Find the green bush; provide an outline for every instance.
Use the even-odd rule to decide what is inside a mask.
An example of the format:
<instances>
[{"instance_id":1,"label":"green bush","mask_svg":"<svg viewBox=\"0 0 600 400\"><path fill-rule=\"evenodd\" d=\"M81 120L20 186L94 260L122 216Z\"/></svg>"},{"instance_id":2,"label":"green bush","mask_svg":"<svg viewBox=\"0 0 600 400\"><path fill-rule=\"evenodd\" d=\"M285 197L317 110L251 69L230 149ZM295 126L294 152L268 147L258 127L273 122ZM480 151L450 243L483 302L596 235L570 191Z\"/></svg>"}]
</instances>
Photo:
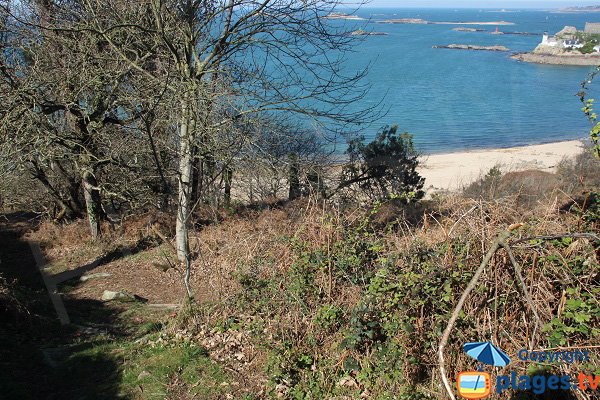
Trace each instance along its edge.
<instances>
[{"instance_id":1,"label":"green bush","mask_svg":"<svg viewBox=\"0 0 600 400\"><path fill-rule=\"evenodd\" d=\"M468 186L463 190L463 194L467 197L477 199L481 198L490 200L489 199L494 199L502 177L502 172L499 166L494 166L482 177Z\"/></svg>"},{"instance_id":2,"label":"green bush","mask_svg":"<svg viewBox=\"0 0 600 400\"><path fill-rule=\"evenodd\" d=\"M578 50L583 54L590 54L594 52L594 46L598 45L597 44L596 42L588 41L590 42L586 42L583 47Z\"/></svg>"},{"instance_id":3,"label":"green bush","mask_svg":"<svg viewBox=\"0 0 600 400\"><path fill-rule=\"evenodd\" d=\"M398 134L398 126L386 127L377 136L374 140L365 145L363 136L349 141L346 153L349 159L342 172L340 188L356 187L361 193L374 200L378 200L394 198L401 198L408 202L421 199L424 194L422 190L425 181L416 171L419 156L414 147L411 134L405 133Z\"/></svg>"}]
</instances>

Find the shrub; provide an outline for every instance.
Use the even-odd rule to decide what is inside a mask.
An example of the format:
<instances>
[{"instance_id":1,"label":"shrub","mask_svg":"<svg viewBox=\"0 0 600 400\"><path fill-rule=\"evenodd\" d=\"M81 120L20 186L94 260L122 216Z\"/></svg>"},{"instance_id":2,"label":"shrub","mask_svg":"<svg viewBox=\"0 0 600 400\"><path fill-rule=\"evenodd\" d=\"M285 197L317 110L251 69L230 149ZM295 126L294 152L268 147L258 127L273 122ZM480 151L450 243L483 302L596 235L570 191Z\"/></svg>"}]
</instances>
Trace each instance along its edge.
<instances>
[{"instance_id":1,"label":"shrub","mask_svg":"<svg viewBox=\"0 0 600 400\"><path fill-rule=\"evenodd\" d=\"M478 199L482 199L487 201L496 200L509 197L514 197L518 206L530 208L556 191L561 185L561 179L555 174L543 171L533 170L510 172L503 175L499 167L496 166L489 170L487 174L464 189L464 195L469 198Z\"/></svg>"},{"instance_id":2,"label":"shrub","mask_svg":"<svg viewBox=\"0 0 600 400\"><path fill-rule=\"evenodd\" d=\"M394 198L402 198L407 202L421 199L424 194L422 190L425 181L416 170L418 163L418 155L413 144L411 134L405 133L398 134L398 126L384 128L373 141L365 145L363 137L349 141L346 152L350 161L344 166L340 185L338 189L347 188L355 188L372 200L380 200Z\"/></svg>"},{"instance_id":3,"label":"shrub","mask_svg":"<svg viewBox=\"0 0 600 400\"><path fill-rule=\"evenodd\" d=\"M592 188L600 188L600 161L594 155L590 146L587 146L583 152L578 155L573 159L566 159L560 162L557 166L557 174L561 180L561 187L564 192L571 194Z\"/></svg>"},{"instance_id":4,"label":"shrub","mask_svg":"<svg viewBox=\"0 0 600 400\"><path fill-rule=\"evenodd\" d=\"M579 51L583 54L590 54L594 52L594 48L597 44L596 42L590 41L586 43L585 44L582 48L579 49Z\"/></svg>"},{"instance_id":5,"label":"shrub","mask_svg":"<svg viewBox=\"0 0 600 400\"><path fill-rule=\"evenodd\" d=\"M488 200L494 198L502 176L502 172L499 166L494 166L482 177L472 183L463 190L463 192L466 197L479 199L480 198L486 199Z\"/></svg>"}]
</instances>

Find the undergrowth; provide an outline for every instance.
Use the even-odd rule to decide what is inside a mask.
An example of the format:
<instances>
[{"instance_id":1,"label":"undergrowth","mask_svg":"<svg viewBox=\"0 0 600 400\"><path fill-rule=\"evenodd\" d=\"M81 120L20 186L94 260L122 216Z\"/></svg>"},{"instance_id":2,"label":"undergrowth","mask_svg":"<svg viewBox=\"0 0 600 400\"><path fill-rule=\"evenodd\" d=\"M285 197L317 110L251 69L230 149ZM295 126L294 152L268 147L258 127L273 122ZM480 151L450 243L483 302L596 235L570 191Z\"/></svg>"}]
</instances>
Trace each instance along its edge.
<instances>
[{"instance_id":1,"label":"undergrowth","mask_svg":"<svg viewBox=\"0 0 600 400\"><path fill-rule=\"evenodd\" d=\"M264 358L258 363L267 380L267 397L299 399L341 398L408 399L443 398L436 353L438 342L457 301L496 235L513 223L525 224L510 239L537 311L545 324L534 335L533 313L522 295L506 252L499 250L458 318L446 356L450 377L477 367L461 350L464 342L490 340L514 356L520 348L546 348L562 346L594 346L599 338L600 305L598 301L598 240L580 238L519 241L526 237L574 231L597 233L598 218L592 201L583 209L577 206L564 213L557 204L534 208L521 208L509 202L472 201L448 198L443 200L423 215L421 225L409 226L397 220L383 227L372 222L383 205L350 213L348 219L335 209L315 205L307 210L304 219L292 236L273 238L291 249L292 258L260 255L236 267L246 272L233 273L239 288L209 312L197 318L197 327L219 325L247 333ZM505 370L527 373L529 366L516 363ZM575 373L571 366L553 365L563 373Z\"/></svg>"},{"instance_id":2,"label":"undergrowth","mask_svg":"<svg viewBox=\"0 0 600 400\"><path fill-rule=\"evenodd\" d=\"M586 365L524 363L517 360L518 350L596 346L600 337L599 205L597 192L587 186L581 194L524 201L517 196L442 196L422 204L416 219L414 209L408 221L406 206L379 202L363 208L346 209L324 202L301 200L285 207L260 211L202 228L197 248L203 258L194 262L194 274L215 292L164 324L153 321L119 341L97 343L65 361L67 368L84 368L82 361L107 357L116 364L119 395L135 398L355 399L441 399L445 396L439 375L437 349L442 334L459 299L497 234L514 225L509 241L533 304L527 302L506 249L496 251L459 315L445 353L447 376L452 382L459 372L477 369L477 363L462 352L464 342L491 341L508 353L514 362L496 373L536 374L541 373L575 374L580 371L600 374L597 352ZM504 178L492 170L480 187L487 193ZM513 391L510 396L535 399L530 393ZM535 326L534 309L543 325ZM573 236L569 233L584 233L588 236Z\"/></svg>"}]
</instances>

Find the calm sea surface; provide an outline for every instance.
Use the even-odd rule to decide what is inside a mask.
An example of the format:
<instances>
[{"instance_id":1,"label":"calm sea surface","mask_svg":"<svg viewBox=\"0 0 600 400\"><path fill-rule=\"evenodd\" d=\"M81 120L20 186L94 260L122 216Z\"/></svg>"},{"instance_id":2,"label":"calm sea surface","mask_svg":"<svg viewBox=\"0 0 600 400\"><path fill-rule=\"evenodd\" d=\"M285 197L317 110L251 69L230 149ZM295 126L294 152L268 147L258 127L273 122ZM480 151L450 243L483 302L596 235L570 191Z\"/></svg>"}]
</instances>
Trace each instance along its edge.
<instances>
[{"instance_id":1,"label":"calm sea surface","mask_svg":"<svg viewBox=\"0 0 600 400\"><path fill-rule=\"evenodd\" d=\"M396 124L403 130L412 133L419 150L429 153L449 152L468 149L506 147L583 138L590 125L581 111L581 104L576 94L593 67L552 66L521 63L511 59L509 53L436 49L431 46L452 44L503 45L515 52L531 51L541 40L541 35L545 30L553 33L570 24L582 30L586 22L600 21L600 14L571 14L534 11L499 12L487 10L386 9L364 8L355 14L371 20L358 23L367 30L388 33L388 36L369 36L355 46L355 52L349 55L349 66L370 65L367 80L371 87L370 94L354 106L359 109L378 103L382 98L387 113L374 124L362 127L366 137L373 136L378 128L386 124ZM374 21L392 18L420 18L431 21L496 21L503 20L516 23L511 26L499 26L500 30L536 33L536 36L506 35L492 35L486 32L453 32L454 25L417 25L379 24ZM600 77L591 93L600 103ZM497 26L469 26L493 31Z\"/></svg>"}]
</instances>

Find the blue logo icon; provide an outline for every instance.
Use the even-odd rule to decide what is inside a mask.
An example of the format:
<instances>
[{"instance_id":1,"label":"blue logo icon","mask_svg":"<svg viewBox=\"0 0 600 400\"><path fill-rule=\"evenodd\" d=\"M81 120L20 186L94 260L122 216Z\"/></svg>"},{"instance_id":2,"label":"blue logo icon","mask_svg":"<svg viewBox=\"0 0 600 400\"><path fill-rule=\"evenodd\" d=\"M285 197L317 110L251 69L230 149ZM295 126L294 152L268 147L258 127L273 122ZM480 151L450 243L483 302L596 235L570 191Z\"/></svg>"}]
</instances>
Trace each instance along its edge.
<instances>
[{"instance_id":1,"label":"blue logo icon","mask_svg":"<svg viewBox=\"0 0 600 400\"><path fill-rule=\"evenodd\" d=\"M501 350L490 342L475 342L473 343L468 343L464 344L464 351L471 357L482 363L498 367L502 367L507 366L510 362L510 358Z\"/></svg>"}]
</instances>

